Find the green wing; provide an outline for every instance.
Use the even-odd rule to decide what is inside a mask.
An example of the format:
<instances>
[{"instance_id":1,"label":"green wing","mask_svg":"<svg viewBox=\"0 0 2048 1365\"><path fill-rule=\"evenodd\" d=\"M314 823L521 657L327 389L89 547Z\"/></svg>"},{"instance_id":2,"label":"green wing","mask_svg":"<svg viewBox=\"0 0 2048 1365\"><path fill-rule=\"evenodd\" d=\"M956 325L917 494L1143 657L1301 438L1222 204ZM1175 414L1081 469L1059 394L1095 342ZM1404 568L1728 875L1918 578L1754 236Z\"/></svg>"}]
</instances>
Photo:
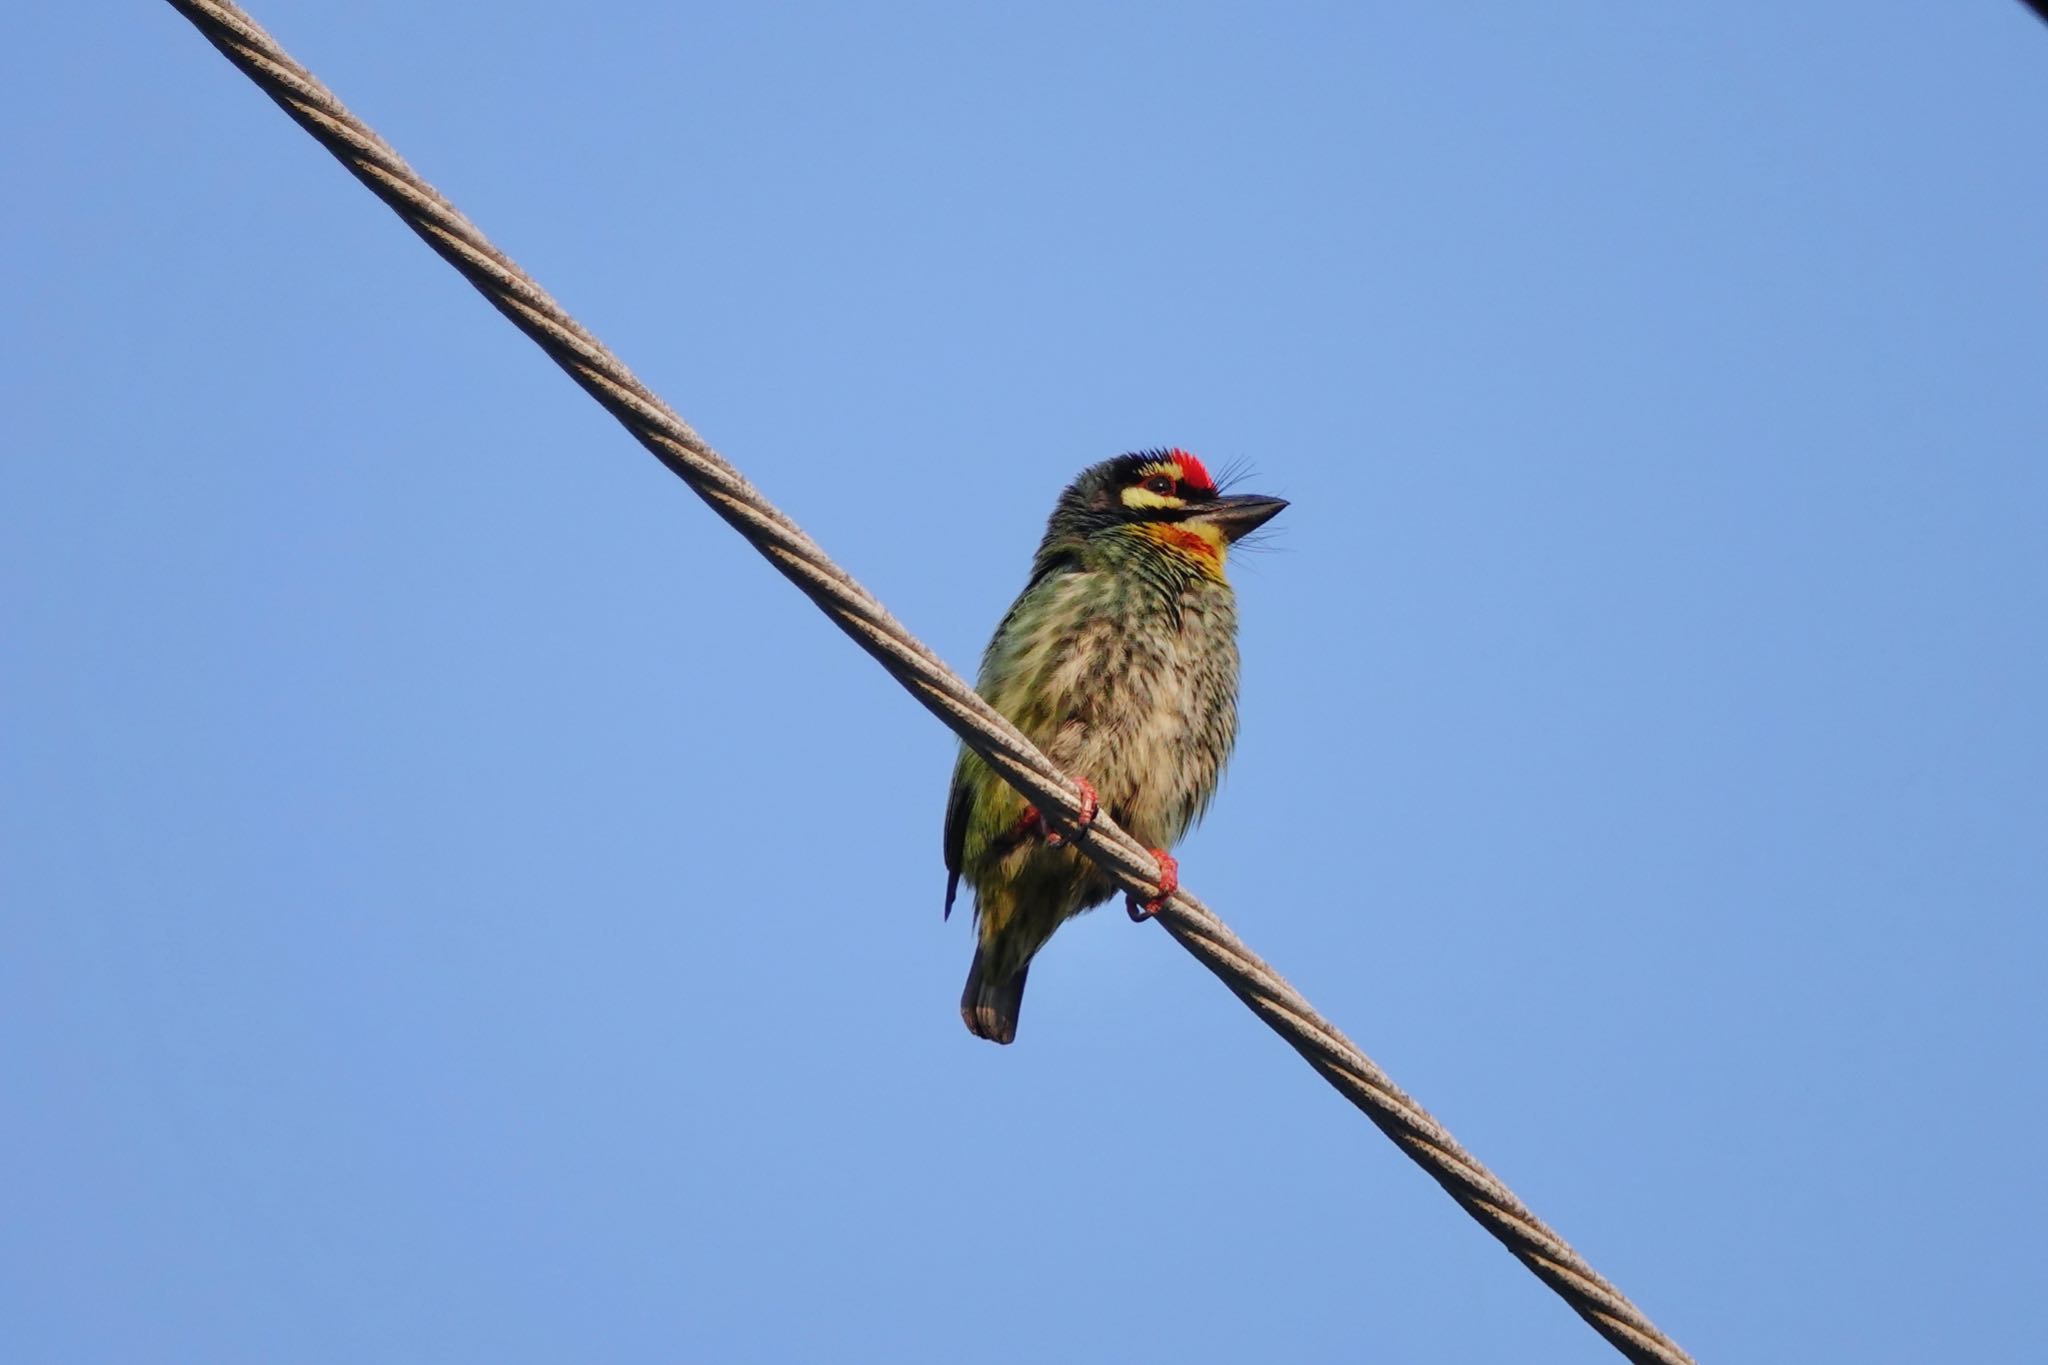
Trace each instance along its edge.
<instances>
[{"instance_id":1,"label":"green wing","mask_svg":"<svg viewBox=\"0 0 2048 1365\"><path fill-rule=\"evenodd\" d=\"M943 918L950 918L962 873L963 853L972 803L972 790L965 780L964 767L967 755L963 752L961 760L956 766L945 819L943 839L943 856L948 875Z\"/></svg>"},{"instance_id":2,"label":"green wing","mask_svg":"<svg viewBox=\"0 0 2048 1365\"><path fill-rule=\"evenodd\" d=\"M943 857L948 876L944 915L949 919L963 871L965 844L973 810L973 785L968 778L968 765L978 760L964 746L954 769L943 831ZM977 690L986 698L990 691L989 662L999 655L998 648L1035 591L1053 577L1082 569L1080 556L1068 549L1049 552L1042 550L1031 579L1004 617L984 654L982 674Z\"/></svg>"}]
</instances>

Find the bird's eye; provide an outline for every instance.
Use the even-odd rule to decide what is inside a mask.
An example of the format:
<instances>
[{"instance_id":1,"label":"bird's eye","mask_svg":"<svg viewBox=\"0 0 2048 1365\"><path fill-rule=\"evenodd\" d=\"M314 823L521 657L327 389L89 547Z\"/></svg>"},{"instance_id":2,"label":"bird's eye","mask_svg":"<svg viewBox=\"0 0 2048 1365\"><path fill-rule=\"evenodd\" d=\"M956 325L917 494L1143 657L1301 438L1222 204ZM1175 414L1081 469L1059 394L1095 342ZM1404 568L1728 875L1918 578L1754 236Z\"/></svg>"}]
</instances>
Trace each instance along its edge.
<instances>
[{"instance_id":1,"label":"bird's eye","mask_svg":"<svg viewBox=\"0 0 2048 1365\"><path fill-rule=\"evenodd\" d=\"M1175 489L1175 481L1166 475L1155 475L1146 479L1142 486L1146 491L1162 496L1172 496Z\"/></svg>"}]
</instances>

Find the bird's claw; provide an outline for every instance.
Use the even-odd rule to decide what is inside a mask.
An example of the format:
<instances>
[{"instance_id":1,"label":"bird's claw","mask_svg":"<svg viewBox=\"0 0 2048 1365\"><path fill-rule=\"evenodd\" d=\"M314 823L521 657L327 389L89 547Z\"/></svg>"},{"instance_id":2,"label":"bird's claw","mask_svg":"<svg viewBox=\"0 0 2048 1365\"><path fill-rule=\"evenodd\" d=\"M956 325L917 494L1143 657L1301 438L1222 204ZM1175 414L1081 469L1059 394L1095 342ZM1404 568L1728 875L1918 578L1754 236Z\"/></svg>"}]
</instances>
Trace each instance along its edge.
<instances>
[{"instance_id":1,"label":"bird's claw","mask_svg":"<svg viewBox=\"0 0 2048 1365\"><path fill-rule=\"evenodd\" d=\"M1135 894L1127 896L1127 913L1134 923L1142 922L1157 915L1178 888L1178 862L1165 849L1152 849L1152 853L1160 865L1154 898L1141 903Z\"/></svg>"},{"instance_id":2,"label":"bird's claw","mask_svg":"<svg viewBox=\"0 0 2048 1365\"><path fill-rule=\"evenodd\" d=\"M1100 806L1096 790L1086 778L1076 778L1076 784L1080 793L1079 807L1074 823L1074 838L1078 838L1091 826L1099 813ZM1041 817L1045 841L1049 847L1058 847L1069 842L1069 838L1052 829L1049 825L1044 825Z\"/></svg>"}]
</instances>

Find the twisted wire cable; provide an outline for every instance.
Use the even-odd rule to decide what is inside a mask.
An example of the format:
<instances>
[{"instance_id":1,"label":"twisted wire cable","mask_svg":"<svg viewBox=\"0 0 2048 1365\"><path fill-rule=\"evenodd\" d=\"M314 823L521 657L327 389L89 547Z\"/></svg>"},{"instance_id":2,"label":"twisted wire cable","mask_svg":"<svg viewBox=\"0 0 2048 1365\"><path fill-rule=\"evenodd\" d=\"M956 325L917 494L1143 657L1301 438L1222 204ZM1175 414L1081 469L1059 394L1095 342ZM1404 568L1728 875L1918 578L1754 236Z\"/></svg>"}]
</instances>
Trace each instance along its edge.
<instances>
[{"instance_id":1,"label":"twisted wire cable","mask_svg":"<svg viewBox=\"0 0 2048 1365\"><path fill-rule=\"evenodd\" d=\"M1126 891L1150 899L1160 869L1150 853L1103 812L1077 832L1080 789L700 437L599 342L243 11L219 0L169 0L206 38L448 262L916 698L1066 833ZM1584 1260L1189 891L1178 889L1157 916L1170 934L1586 1321L1631 1361L1690 1365L1691 1358Z\"/></svg>"}]
</instances>

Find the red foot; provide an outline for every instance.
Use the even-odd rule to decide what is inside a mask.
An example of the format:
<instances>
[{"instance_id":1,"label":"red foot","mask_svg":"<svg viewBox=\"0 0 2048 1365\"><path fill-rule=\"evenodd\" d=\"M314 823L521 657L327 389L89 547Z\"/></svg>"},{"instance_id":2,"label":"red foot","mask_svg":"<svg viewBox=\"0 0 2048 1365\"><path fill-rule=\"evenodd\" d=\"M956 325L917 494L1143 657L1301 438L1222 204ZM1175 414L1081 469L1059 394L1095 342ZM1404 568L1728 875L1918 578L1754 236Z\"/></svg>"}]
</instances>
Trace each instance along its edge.
<instances>
[{"instance_id":1,"label":"red foot","mask_svg":"<svg viewBox=\"0 0 2048 1365\"><path fill-rule=\"evenodd\" d=\"M1165 849L1153 849L1152 852L1160 866L1155 896L1150 900L1140 903L1135 895L1127 897L1127 912L1132 922L1141 922L1154 916L1162 909L1178 887L1178 862Z\"/></svg>"},{"instance_id":2,"label":"red foot","mask_svg":"<svg viewBox=\"0 0 2048 1365\"><path fill-rule=\"evenodd\" d=\"M1100 810L1098 796L1092 784L1086 778L1076 778L1076 783L1081 795L1079 807L1075 822L1075 838L1084 833L1092 825ZM1048 846L1057 847L1068 842L1068 838L1046 826L1044 833Z\"/></svg>"}]
</instances>

